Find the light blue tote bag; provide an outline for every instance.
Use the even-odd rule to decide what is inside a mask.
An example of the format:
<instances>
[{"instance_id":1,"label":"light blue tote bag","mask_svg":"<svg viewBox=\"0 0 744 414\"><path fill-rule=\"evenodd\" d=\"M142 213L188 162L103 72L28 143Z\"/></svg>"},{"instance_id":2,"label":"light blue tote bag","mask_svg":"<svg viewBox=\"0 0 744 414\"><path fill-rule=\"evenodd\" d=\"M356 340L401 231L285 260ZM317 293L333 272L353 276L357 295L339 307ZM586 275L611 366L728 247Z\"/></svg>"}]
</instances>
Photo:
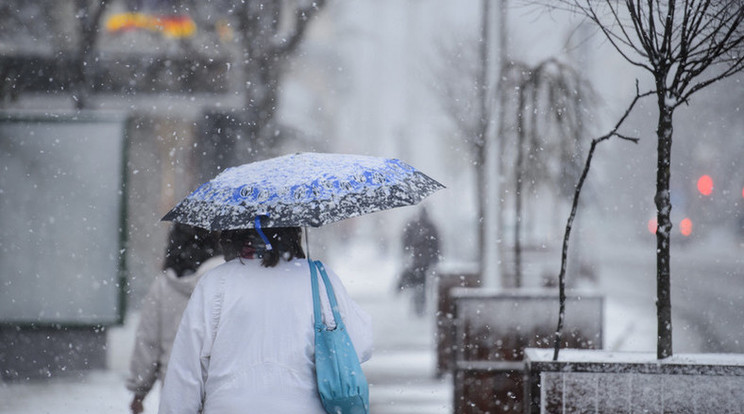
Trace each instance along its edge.
<instances>
[{"instance_id":1,"label":"light blue tote bag","mask_svg":"<svg viewBox=\"0 0 744 414\"><path fill-rule=\"evenodd\" d=\"M322 403L327 413L332 414L369 414L369 392L367 380L363 372L356 352L338 310L338 306L333 288L322 263L308 259L310 267L314 309L315 347L315 365L318 388ZM336 325L335 329L329 330L322 320L317 272L321 274Z\"/></svg>"}]
</instances>

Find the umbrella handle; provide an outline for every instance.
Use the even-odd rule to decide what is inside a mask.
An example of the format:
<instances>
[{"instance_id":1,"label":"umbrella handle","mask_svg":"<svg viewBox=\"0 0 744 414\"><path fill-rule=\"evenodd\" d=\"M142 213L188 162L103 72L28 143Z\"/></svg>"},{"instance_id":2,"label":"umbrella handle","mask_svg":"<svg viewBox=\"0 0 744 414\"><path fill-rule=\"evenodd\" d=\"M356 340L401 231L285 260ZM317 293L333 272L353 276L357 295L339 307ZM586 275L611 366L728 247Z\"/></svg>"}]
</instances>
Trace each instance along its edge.
<instances>
[{"instance_id":1,"label":"umbrella handle","mask_svg":"<svg viewBox=\"0 0 744 414\"><path fill-rule=\"evenodd\" d=\"M255 217L255 228L259 235L262 239L264 242L266 246L266 250L269 251L273 249L273 248L269 240L262 230L260 220L261 215ZM264 216L268 217L268 214Z\"/></svg>"}]
</instances>

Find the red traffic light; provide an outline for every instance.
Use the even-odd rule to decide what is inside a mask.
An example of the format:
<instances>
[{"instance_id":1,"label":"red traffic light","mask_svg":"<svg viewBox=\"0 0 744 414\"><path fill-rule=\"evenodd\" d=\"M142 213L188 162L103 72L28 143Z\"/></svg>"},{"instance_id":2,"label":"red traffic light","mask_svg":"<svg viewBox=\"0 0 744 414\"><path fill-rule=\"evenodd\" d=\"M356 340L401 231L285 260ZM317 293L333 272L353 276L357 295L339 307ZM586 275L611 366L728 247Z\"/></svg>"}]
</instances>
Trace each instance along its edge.
<instances>
[{"instance_id":1,"label":"red traffic light","mask_svg":"<svg viewBox=\"0 0 744 414\"><path fill-rule=\"evenodd\" d=\"M684 218L680 223L680 231L683 236L690 236L692 232L693 226L692 220L688 218Z\"/></svg>"},{"instance_id":2,"label":"red traffic light","mask_svg":"<svg viewBox=\"0 0 744 414\"><path fill-rule=\"evenodd\" d=\"M658 227L657 219L655 218L653 218L649 220L647 224L648 231L653 234L656 234Z\"/></svg>"},{"instance_id":3,"label":"red traffic light","mask_svg":"<svg viewBox=\"0 0 744 414\"><path fill-rule=\"evenodd\" d=\"M701 194L707 196L711 194L714 186L713 181L711 177L707 175L702 175L697 182L697 187Z\"/></svg>"}]
</instances>

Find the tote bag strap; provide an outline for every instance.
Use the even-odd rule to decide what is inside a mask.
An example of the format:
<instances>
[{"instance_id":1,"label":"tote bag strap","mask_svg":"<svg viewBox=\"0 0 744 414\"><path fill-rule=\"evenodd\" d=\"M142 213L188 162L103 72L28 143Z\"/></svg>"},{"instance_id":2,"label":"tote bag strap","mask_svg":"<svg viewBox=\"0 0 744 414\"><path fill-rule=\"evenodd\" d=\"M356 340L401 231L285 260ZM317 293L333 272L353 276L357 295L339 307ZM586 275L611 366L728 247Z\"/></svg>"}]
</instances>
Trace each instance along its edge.
<instances>
[{"instance_id":1,"label":"tote bag strap","mask_svg":"<svg viewBox=\"0 0 744 414\"><path fill-rule=\"evenodd\" d=\"M311 283L313 296L314 316L314 325L316 330L321 330L327 327L323 324L319 291L317 276L318 270L320 273L326 288L326 292L332 312L335 323L337 328L344 328L344 324L339 312L336 297L328 275L321 261L315 261L308 259L311 275Z\"/></svg>"}]
</instances>

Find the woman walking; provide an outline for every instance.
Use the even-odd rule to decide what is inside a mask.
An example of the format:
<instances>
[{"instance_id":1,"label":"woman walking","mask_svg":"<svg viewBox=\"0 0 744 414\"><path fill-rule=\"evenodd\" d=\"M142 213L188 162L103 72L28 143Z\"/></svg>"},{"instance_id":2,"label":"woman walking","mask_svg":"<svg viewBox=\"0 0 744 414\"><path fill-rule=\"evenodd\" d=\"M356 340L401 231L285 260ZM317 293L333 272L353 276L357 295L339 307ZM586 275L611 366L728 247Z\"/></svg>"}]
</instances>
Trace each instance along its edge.
<instances>
[{"instance_id":1,"label":"woman walking","mask_svg":"<svg viewBox=\"0 0 744 414\"><path fill-rule=\"evenodd\" d=\"M314 364L313 304L309 265L301 245L301 229L293 228L263 228L263 235L254 229L224 231L220 239L227 262L203 276L196 288L184 314L174 345L161 396L160 414L213 413L252 413L321 414L325 413L318 394ZM360 361L366 361L371 356L372 334L370 318L348 295L339 278L331 270L327 273L335 291L339 309ZM326 298L322 298L323 319L330 322L332 314Z\"/></svg>"}]
</instances>

